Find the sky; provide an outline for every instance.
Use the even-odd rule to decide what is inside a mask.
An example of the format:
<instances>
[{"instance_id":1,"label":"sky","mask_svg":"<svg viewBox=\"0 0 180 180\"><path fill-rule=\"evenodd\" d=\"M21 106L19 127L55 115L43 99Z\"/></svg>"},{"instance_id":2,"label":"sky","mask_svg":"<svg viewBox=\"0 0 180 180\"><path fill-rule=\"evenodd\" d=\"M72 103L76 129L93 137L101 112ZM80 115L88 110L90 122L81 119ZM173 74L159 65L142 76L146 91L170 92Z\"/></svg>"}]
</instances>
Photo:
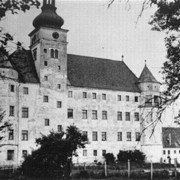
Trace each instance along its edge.
<instances>
[{"instance_id":1,"label":"sky","mask_svg":"<svg viewBox=\"0 0 180 180\"><path fill-rule=\"evenodd\" d=\"M124 56L123 60L138 78L144 67L145 62L158 81L162 82L162 76L159 72L166 58L166 52L164 42L164 33L160 32L152 31L148 22L155 11L155 7L150 7L144 11L137 23L137 18L141 11L143 0L130 0L128 5L124 0L116 0L108 9L107 7L110 0L98 0L94 1L90 0L56 0L57 13L64 19L65 24L61 27L70 31L67 33L68 45L67 50L69 54L76 54L122 61L122 55ZM28 34L34 29L32 23L33 19L41 12L41 9L33 8L25 13L21 12L18 15L7 13L7 15L0 23L7 31L14 35L14 39L23 42L23 46L28 50L30 42ZM13 47L12 50L16 50Z\"/></svg>"}]
</instances>

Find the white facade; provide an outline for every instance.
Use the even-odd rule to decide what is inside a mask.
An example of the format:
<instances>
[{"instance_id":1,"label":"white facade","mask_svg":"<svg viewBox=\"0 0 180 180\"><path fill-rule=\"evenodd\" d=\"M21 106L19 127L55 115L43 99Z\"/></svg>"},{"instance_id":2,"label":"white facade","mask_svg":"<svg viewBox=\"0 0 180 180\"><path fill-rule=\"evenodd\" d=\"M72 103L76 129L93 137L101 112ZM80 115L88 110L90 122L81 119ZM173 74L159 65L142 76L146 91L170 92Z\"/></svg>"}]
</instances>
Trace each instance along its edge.
<instances>
[{"instance_id":1,"label":"white facade","mask_svg":"<svg viewBox=\"0 0 180 180\"><path fill-rule=\"evenodd\" d=\"M1 166L6 165L19 165L23 160L23 154L30 153L37 148L34 140L42 135L40 134L48 134L51 130L58 131L65 130L67 126L74 124L84 133L87 133L89 142L85 149L78 150L78 157L74 158L74 162L82 163L85 162L90 163L95 160L102 161L104 152L108 153L112 153L116 156L120 150L133 150L138 149L143 151L147 156L147 160L152 160L159 163L162 156L162 145L161 124L157 124L157 132L151 137L151 127L144 131L145 127L156 119L156 110L153 110L153 116L151 113L155 103L155 96L159 96L159 83L148 81L138 83L140 92L134 91L126 91L102 88L79 87L71 85L68 78L67 55L67 30L41 26L30 33L31 44L30 49L33 55L35 68L39 81L35 83L18 81L17 74L13 80L8 73L6 79L0 78L0 106L6 113L4 120L11 120L13 133L6 129L5 137L2 142L0 154ZM0 71L18 73L11 68L1 66ZM148 107L145 102L149 94L153 100ZM52 35L55 31L59 36L55 38ZM57 55L52 56L51 53L57 51ZM17 50L14 54L18 54L21 50ZM11 89L11 85L14 85L14 90ZM139 142L138 135L142 136ZM156 155L153 153L156 148Z\"/></svg>"}]
</instances>

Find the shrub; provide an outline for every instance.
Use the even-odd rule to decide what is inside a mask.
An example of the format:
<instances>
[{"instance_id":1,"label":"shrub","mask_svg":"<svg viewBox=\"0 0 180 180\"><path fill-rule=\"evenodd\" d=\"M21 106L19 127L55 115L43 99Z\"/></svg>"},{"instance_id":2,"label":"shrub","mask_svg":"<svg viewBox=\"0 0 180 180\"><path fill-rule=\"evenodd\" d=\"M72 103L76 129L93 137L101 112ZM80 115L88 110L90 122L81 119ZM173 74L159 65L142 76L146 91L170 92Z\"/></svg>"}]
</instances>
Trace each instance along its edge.
<instances>
[{"instance_id":1,"label":"shrub","mask_svg":"<svg viewBox=\"0 0 180 180\"><path fill-rule=\"evenodd\" d=\"M106 153L108 154L104 154L104 157L106 161L107 165L112 164L115 162L115 158L113 153Z\"/></svg>"},{"instance_id":2,"label":"shrub","mask_svg":"<svg viewBox=\"0 0 180 180\"><path fill-rule=\"evenodd\" d=\"M138 150L132 151L122 151L120 150L117 156L117 160L120 162L127 162L129 160L132 162L144 162L145 158L145 156L142 152Z\"/></svg>"}]
</instances>

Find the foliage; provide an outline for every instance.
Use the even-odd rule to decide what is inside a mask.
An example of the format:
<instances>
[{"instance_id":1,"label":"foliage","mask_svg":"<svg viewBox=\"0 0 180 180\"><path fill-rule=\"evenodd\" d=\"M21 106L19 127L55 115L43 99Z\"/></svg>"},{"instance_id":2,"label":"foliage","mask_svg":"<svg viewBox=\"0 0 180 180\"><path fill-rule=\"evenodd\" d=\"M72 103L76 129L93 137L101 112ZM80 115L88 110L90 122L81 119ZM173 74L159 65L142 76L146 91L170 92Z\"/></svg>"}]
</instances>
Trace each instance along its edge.
<instances>
[{"instance_id":1,"label":"foliage","mask_svg":"<svg viewBox=\"0 0 180 180\"><path fill-rule=\"evenodd\" d=\"M26 157L25 160L22 165L22 169L25 174L29 176L40 177L61 177L63 174L68 177L71 171L71 164L72 156L77 154L76 153L77 148L84 148L86 143L87 143L87 137L84 135L82 135L78 128L74 126L69 126L65 132L58 133L52 132L47 136L44 136L44 135L40 138L36 139L36 143L40 148L32 152L32 154Z\"/></svg>"},{"instance_id":2,"label":"foliage","mask_svg":"<svg viewBox=\"0 0 180 180\"><path fill-rule=\"evenodd\" d=\"M132 151L122 151L120 150L117 156L117 160L120 162L127 162L129 160L132 162L139 162L137 163L141 162L144 162L145 160L145 155L143 154L144 153L138 150Z\"/></svg>"},{"instance_id":3,"label":"foliage","mask_svg":"<svg viewBox=\"0 0 180 180\"><path fill-rule=\"evenodd\" d=\"M157 9L150 22L149 22L152 26L152 30L162 31L166 32L165 43L166 48L167 52L167 59L164 63L162 68L162 72L164 77L164 80L166 85L166 89L162 94L162 100L158 107L159 109L159 118L160 118L164 110L178 99L180 94L180 60L179 62L180 56L180 40L179 36L180 24L180 1L178 0L173 0L169 1L165 0L158 0L160 1L155 0L153 3L157 5ZM180 117L180 114L177 115Z\"/></svg>"},{"instance_id":4,"label":"foliage","mask_svg":"<svg viewBox=\"0 0 180 180\"><path fill-rule=\"evenodd\" d=\"M22 11L25 12L25 11L30 9L30 7L35 6L35 7L39 7L40 5L39 1L37 0L20 0L22 1L16 0L0 0L0 19L6 15L6 12L10 11L13 14L17 14L18 11Z\"/></svg>"},{"instance_id":5,"label":"foliage","mask_svg":"<svg viewBox=\"0 0 180 180\"><path fill-rule=\"evenodd\" d=\"M106 161L107 165L112 164L115 162L115 158L113 153L107 153L103 155L105 156L104 157Z\"/></svg>"},{"instance_id":6,"label":"foliage","mask_svg":"<svg viewBox=\"0 0 180 180\"><path fill-rule=\"evenodd\" d=\"M35 7L39 8L40 4L41 3L37 0L0 0L0 19L1 21L3 17L5 17L7 12L9 12L13 14L17 14L19 10L20 11L26 12L26 11L31 9L29 8ZM8 53L8 49L7 51L8 45L9 43L13 43L18 45L22 45L21 44L20 42L13 42L13 35L9 34L3 27L0 27L0 52L1 52L0 56L0 60L4 60L4 58L7 58L9 54Z\"/></svg>"}]
</instances>

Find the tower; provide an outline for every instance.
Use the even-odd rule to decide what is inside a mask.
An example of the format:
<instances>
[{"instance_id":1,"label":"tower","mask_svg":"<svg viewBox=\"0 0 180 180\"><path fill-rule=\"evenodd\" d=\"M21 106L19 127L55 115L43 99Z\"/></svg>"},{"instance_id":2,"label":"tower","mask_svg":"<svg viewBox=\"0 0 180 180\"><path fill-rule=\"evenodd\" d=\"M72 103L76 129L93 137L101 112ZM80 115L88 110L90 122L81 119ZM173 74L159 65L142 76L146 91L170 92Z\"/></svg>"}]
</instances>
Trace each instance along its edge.
<instances>
[{"instance_id":1,"label":"tower","mask_svg":"<svg viewBox=\"0 0 180 180\"><path fill-rule=\"evenodd\" d=\"M29 34L30 38L30 49L33 55L34 62L42 87L50 88L56 90L58 89L62 91L65 91L67 79L67 33L68 31L61 28L65 21L56 13L55 0L43 0L42 12L34 20L32 25L36 28Z\"/></svg>"},{"instance_id":2,"label":"tower","mask_svg":"<svg viewBox=\"0 0 180 180\"><path fill-rule=\"evenodd\" d=\"M145 63L145 66L139 78L138 83L139 87L141 90L140 106L141 122L141 131L142 135L141 140L141 146L142 150L146 155L148 161L152 160L159 163L162 152L162 138L161 134L162 128L161 122L158 120L157 115L157 106L159 102L160 98L160 93L159 91L160 87L160 83L157 81L148 68ZM156 153L154 153L154 149L156 149Z\"/></svg>"}]
</instances>

